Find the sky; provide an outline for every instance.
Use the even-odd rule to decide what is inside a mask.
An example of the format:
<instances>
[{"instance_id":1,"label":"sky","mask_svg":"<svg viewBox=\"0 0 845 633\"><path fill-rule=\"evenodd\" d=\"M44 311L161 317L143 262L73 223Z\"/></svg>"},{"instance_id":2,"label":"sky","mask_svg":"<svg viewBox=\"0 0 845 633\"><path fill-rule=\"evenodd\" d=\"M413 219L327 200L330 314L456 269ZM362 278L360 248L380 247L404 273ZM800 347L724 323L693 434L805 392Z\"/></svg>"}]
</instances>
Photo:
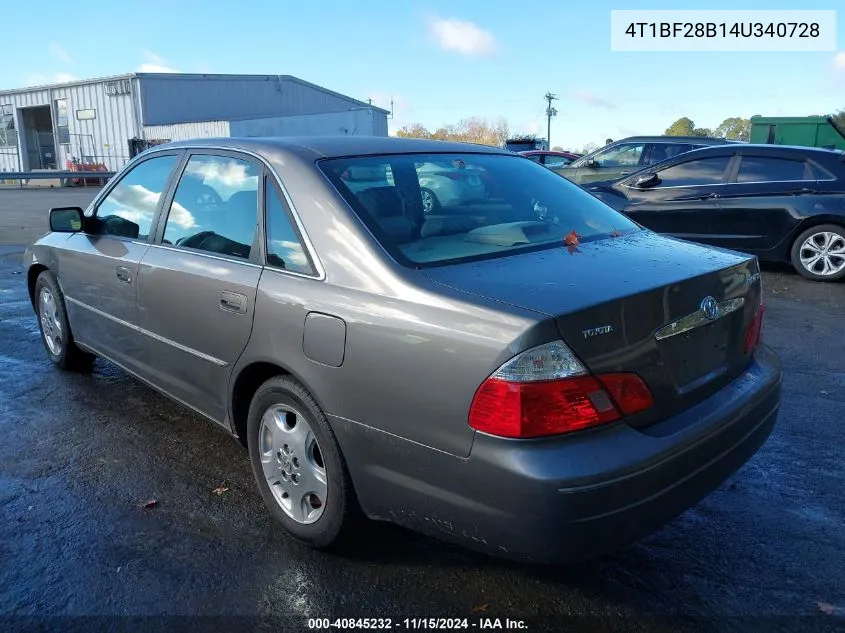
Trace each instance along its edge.
<instances>
[{"instance_id":1,"label":"sky","mask_svg":"<svg viewBox=\"0 0 845 633\"><path fill-rule=\"evenodd\" d=\"M49 20L35 19L29 4L18 1L5 6L0 51L0 89L141 71L157 72L289 74L386 108L394 101L390 129L418 122L431 129L472 116L507 119L513 132L546 135L545 93L559 95L551 132L551 144L573 149L636 134L661 134L677 117L688 116L699 127L715 127L728 116L823 114L845 108L845 6L839 1L792 0L683 2L683 9L841 9L836 23L838 52L681 52L611 52L610 9L677 9L678 1L532 0L428 0L424 3L407 0L318 0L294 3L290 0L143 0L126 0L96 9L73 9L63 0L41 0L37 7Z\"/></svg>"}]
</instances>

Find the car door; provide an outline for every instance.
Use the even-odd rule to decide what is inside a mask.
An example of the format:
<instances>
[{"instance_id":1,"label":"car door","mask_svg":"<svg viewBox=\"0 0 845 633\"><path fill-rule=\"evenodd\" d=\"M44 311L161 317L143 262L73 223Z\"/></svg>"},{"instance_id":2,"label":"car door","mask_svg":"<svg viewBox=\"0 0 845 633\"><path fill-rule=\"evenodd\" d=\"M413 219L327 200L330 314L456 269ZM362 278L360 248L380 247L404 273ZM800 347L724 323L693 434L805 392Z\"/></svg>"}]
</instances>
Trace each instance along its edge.
<instances>
[{"instance_id":1,"label":"car door","mask_svg":"<svg viewBox=\"0 0 845 633\"><path fill-rule=\"evenodd\" d=\"M801 219L810 214L810 210L816 202L817 176L811 163L801 156L793 155L768 155L743 152L731 183L726 188L719 213L714 216L713 233L715 242L728 248L756 254L764 258L784 259L786 247L781 248L785 241L797 227Z\"/></svg>"},{"instance_id":2,"label":"car door","mask_svg":"<svg viewBox=\"0 0 845 633\"><path fill-rule=\"evenodd\" d=\"M629 201L623 212L649 229L676 237L706 243L713 243L711 228L713 215L718 211L721 197L727 182L734 156L728 151L714 155L678 161L656 171L656 184L646 187L637 187L635 179L623 184ZM643 171L634 178L641 178Z\"/></svg>"},{"instance_id":3,"label":"car door","mask_svg":"<svg viewBox=\"0 0 845 633\"><path fill-rule=\"evenodd\" d=\"M225 422L226 397L231 370L248 342L252 328L256 290L262 272L258 230L259 206L262 165L250 157L238 153L206 150L190 150L173 192L164 203L154 242L140 263L138 287L139 320L145 332L149 359L148 373L151 380L172 396L218 422Z\"/></svg>"},{"instance_id":4,"label":"car door","mask_svg":"<svg viewBox=\"0 0 845 633\"><path fill-rule=\"evenodd\" d=\"M591 156L587 156L577 160L568 168L560 168L558 172L573 182L580 185L601 180L607 180L621 177L626 174L637 170L646 144L645 142L632 142L628 143L619 143L598 151Z\"/></svg>"},{"instance_id":5,"label":"car door","mask_svg":"<svg viewBox=\"0 0 845 633\"><path fill-rule=\"evenodd\" d=\"M76 340L135 373L143 366L146 349L138 328L136 296L139 263L149 248L155 219L182 153L174 151L154 154L140 160L109 184L86 212L84 231L70 236L60 256L58 275L65 298L69 320Z\"/></svg>"}]
</instances>

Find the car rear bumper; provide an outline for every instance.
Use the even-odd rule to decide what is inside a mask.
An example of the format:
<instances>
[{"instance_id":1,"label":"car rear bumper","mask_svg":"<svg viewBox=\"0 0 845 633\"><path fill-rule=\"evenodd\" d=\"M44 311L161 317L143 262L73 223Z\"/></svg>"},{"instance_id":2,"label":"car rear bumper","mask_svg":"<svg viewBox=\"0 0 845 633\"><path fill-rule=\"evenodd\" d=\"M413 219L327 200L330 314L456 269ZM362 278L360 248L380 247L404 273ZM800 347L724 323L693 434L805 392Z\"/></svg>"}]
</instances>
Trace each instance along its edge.
<instances>
[{"instance_id":1,"label":"car rear bumper","mask_svg":"<svg viewBox=\"0 0 845 633\"><path fill-rule=\"evenodd\" d=\"M462 459L429 451L426 459L411 459L406 446L398 454L405 458L395 461L380 450L379 465L353 474L365 511L376 518L384 518L469 547L517 559L549 563L571 563L617 549L660 528L718 487L754 454L771 433L779 410L782 370L778 357L761 345L746 372L716 394L674 417L640 430L621 423L570 436L541 440L510 440L477 434L469 458ZM372 437L368 443L371 449L379 450ZM413 464L413 475L407 475L408 464ZM349 467L359 470L353 457ZM367 475L378 475L379 482L374 481Z\"/></svg>"}]
</instances>

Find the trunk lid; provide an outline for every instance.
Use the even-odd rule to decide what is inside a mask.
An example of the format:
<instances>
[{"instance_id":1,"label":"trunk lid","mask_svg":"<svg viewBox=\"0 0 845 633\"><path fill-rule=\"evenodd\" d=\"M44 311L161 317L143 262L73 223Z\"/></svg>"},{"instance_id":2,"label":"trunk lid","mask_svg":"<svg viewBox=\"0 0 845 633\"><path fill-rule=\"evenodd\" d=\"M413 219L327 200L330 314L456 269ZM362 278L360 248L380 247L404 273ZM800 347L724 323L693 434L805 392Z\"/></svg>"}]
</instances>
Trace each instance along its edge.
<instances>
[{"instance_id":1,"label":"trunk lid","mask_svg":"<svg viewBox=\"0 0 845 633\"><path fill-rule=\"evenodd\" d=\"M709 396L743 372L751 357L744 351L746 332L762 299L758 261L751 256L665 237L646 230L633 234L581 244L483 261L426 269L425 274L434 281L459 290L545 314L554 318L563 339L593 373L635 371L649 386L656 402L652 408L627 420L630 425L643 426L662 420ZM712 310L714 301L720 307L716 318L710 318L704 313Z\"/></svg>"}]
</instances>

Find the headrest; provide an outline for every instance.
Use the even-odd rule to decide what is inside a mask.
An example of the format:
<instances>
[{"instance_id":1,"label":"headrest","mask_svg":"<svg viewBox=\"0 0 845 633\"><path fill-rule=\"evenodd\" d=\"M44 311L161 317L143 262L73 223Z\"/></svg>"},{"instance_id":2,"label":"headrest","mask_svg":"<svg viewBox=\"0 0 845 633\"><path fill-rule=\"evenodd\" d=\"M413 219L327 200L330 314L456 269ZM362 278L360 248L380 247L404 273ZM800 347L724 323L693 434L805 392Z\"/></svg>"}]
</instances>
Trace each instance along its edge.
<instances>
[{"instance_id":1,"label":"headrest","mask_svg":"<svg viewBox=\"0 0 845 633\"><path fill-rule=\"evenodd\" d=\"M369 188L357 194L358 199L374 218L382 218L403 216L404 206L402 199L395 187L391 186L384 186Z\"/></svg>"}]
</instances>

